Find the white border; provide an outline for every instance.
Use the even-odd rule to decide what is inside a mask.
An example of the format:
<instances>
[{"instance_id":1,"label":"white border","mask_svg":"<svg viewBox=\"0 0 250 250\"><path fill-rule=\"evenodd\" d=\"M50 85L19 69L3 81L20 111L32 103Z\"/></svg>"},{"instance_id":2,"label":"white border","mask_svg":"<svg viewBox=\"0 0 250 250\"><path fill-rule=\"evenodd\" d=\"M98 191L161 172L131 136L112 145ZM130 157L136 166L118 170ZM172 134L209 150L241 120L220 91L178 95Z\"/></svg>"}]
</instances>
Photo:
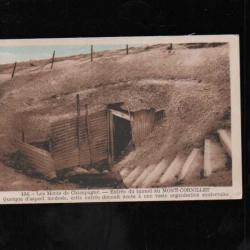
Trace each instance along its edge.
<instances>
[{"instance_id":1,"label":"white border","mask_svg":"<svg viewBox=\"0 0 250 250\"><path fill-rule=\"evenodd\" d=\"M7 40L0 40L0 46L20 46L43 45L86 45L125 44L142 44L175 43L199 43L203 42L207 43L212 42L225 42L229 43L230 53L230 73L231 95L231 123L232 151L232 173L233 177L232 182L233 183L232 187L209 187L209 194L228 194L225 196L221 195L217 196L192 198L192 197L184 198L186 197L173 198L169 197L165 199L149 198L131 198L116 200L118 199L109 199L101 200L97 199L87 200L82 195L82 199L75 201L68 200L38 201L35 202L28 199L21 202L15 201L7 202L3 197L20 197L22 192L18 191L14 191L0 192L0 204L37 203L64 203L87 202L113 202L136 201L155 201L188 200L211 200L238 199L242 199L242 180L241 135L241 119L240 96L240 75L239 52L239 35L213 35L195 36L191 35L189 36L166 36L144 37L120 37L98 38L80 38L46 39L29 39ZM104 189L106 190L99 189L98 192L122 191L122 189ZM30 195L36 197L38 193L35 191L29 191ZM184 187L174 187L180 190L176 192L182 193L181 191ZM139 189L125 189L129 192L128 190L133 190L135 191ZM171 194L171 187L167 188ZM69 193L76 190L67 190ZM65 190L59 190L63 194ZM82 188L79 192L84 192ZM164 188L158 188L162 191ZM155 189L150 189L154 192ZM86 190L87 193L90 190Z\"/></svg>"}]
</instances>

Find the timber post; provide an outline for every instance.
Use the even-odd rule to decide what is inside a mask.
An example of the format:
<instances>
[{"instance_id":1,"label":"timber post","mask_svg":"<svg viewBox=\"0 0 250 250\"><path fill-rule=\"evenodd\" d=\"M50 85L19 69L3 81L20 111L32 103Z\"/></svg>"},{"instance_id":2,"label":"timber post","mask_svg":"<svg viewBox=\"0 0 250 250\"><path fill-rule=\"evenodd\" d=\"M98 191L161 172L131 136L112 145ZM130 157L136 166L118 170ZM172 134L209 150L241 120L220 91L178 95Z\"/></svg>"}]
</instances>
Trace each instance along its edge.
<instances>
[{"instance_id":1,"label":"timber post","mask_svg":"<svg viewBox=\"0 0 250 250\"><path fill-rule=\"evenodd\" d=\"M93 60L93 45L91 45L91 63Z\"/></svg>"},{"instance_id":2,"label":"timber post","mask_svg":"<svg viewBox=\"0 0 250 250\"><path fill-rule=\"evenodd\" d=\"M90 159L90 165L92 166L93 161L92 156L92 142L90 133L89 124L88 108L88 104L85 104L85 119L86 125L87 139L89 151Z\"/></svg>"},{"instance_id":3,"label":"timber post","mask_svg":"<svg viewBox=\"0 0 250 250\"><path fill-rule=\"evenodd\" d=\"M80 151L80 97L78 93L76 96L76 103L77 119L76 123L77 137L77 142L78 150L78 154L79 168L81 164Z\"/></svg>"},{"instance_id":4,"label":"timber post","mask_svg":"<svg viewBox=\"0 0 250 250\"><path fill-rule=\"evenodd\" d=\"M126 48L126 55L130 54L129 53L129 48L127 43Z\"/></svg>"},{"instance_id":5,"label":"timber post","mask_svg":"<svg viewBox=\"0 0 250 250\"><path fill-rule=\"evenodd\" d=\"M12 72L11 78L13 78L15 74L16 67L17 63L15 61L14 66Z\"/></svg>"},{"instance_id":6,"label":"timber post","mask_svg":"<svg viewBox=\"0 0 250 250\"><path fill-rule=\"evenodd\" d=\"M51 65L51 70L53 67L55 56L55 51L54 49L53 53Z\"/></svg>"}]
</instances>

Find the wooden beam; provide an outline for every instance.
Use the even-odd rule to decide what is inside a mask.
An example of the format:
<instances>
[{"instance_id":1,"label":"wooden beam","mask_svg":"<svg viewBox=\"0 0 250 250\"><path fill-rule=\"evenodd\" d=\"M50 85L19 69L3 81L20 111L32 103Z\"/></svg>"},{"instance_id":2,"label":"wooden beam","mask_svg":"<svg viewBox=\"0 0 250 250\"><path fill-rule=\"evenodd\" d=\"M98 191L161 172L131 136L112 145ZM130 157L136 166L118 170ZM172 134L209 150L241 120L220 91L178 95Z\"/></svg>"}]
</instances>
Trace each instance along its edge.
<instances>
[{"instance_id":1,"label":"wooden beam","mask_svg":"<svg viewBox=\"0 0 250 250\"><path fill-rule=\"evenodd\" d=\"M110 131L110 152L111 164L113 163L114 159L114 132L113 119L113 115L111 111L109 113L109 117L110 121L109 119L110 123L109 121L110 127L109 125Z\"/></svg>"},{"instance_id":2,"label":"wooden beam","mask_svg":"<svg viewBox=\"0 0 250 250\"><path fill-rule=\"evenodd\" d=\"M77 119L76 128L77 132L77 136L78 152L78 157L79 167L81 166L81 162L80 147L80 97L78 93L76 96L76 103Z\"/></svg>"},{"instance_id":3,"label":"wooden beam","mask_svg":"<svg viewBox=\"0 0 250 250\"><path fill-rule=\"evenodd\" d=\"M110 112L113 113L111 114L119 117L130 121L130 115L127 114L123 112L111 109L110 108Z\"/></svg>"},{"instance_id":4,"label":"wooden beam","mask_svg":"<svg viewBox=\"0 0 250 250\"><path fill-rule=\"evenodd\" d=\"M91 63L93 60L93 45L91 45Z\"/></svg>"},{"instance_id":5,"label":"wooden beam","mask_svg":"<svg viewBox=\"0 0 250 250\"><path fill-rule=\"evenodd\" d=\"M85 118L86 126L87 138L89 151L90 159L90 164L92 167L93 162L92 149L92 139L90 134L89 119L88 110L88 106L86 103L85 108Z\"/></svg>"},{"instance_id":6,"label":"wooden beam","mask_svg":"<svg viewBox=\"0 0 250 250\"><path fill-rule=\"evenodd\" d=\"M111 123L110 118L111 112L109 111L107 111L107 122L108 138L107 142L108 158L108 162L110 167L112 166L112 162L111 149L111 140L110 125L110 121Z\"/></svg>"},{"instance_id":7,"label":"wooden beam","mask_svg":"<svg viewBox=\"0 0 250 250\"><path fill-rule=\"evenodd\" d=\"M16 67L17 63L15 61L14 65L11 78L13 78L15 74Z\"/></svg>"},{"instance_id":8,"label":"wooden beam","mask_svg":"<svg viewBox=\"0 0 250 250\"><path fill-rule=\"evenodd\" d=\"M51 70L53 67L55 56L55 51L54 49L53 53L51 65Z\"/></svg>"},{"instance_id":9,"label":"wooden beam","mask_svg":"<svg viewBox=\"0 0 250 250\"><path fill-rule=\"evenodd\" d=\"M77 136L78 148L80 148L80 98L78 93L76 96L76 104L77 118L77 122L76 126L77 132Z\"/></svg>"}]
</instances>

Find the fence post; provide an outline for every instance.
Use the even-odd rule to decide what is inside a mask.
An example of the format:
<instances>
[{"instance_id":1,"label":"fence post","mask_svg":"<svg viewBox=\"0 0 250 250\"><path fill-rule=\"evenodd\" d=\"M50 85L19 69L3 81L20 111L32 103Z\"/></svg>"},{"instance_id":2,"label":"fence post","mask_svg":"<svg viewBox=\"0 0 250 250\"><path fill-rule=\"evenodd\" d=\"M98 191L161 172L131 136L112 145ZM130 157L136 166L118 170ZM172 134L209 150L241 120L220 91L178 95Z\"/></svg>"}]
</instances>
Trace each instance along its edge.
<instances>
[{"instance_id":1,"label":"fence post","mask_svg":"<svg viewBox=\"0 0 250 250\"><path fill-rule=\"evenodd\" d=\"M93 60L93 45L91 45L91 63Z\"/></svg>"},{"instance_id":2,"label":"fence post","mask_svg":"<svg viewBox=\"0 0 250 250\"><path fill-rule=\"evenodd\" d=\"M53 67L55 55L55 51L54 49L53 53L51 65L51 70Z\"/></svg>"},{"instance_id":3,"label":"fence post","mask_svg":"<svg viewBox=\"0 0 250 250\"><path fill-rule=\"evenodd\" d=\"M12 73L11 78L13 78L15 73L17 63L15 61Z\"/></svg>"},{"instance_id":4,"label":"fence post","mask_svg":"<svg viewBox=\"0 0 250 250\"><path fill-rule=\"evenodd\" d=\"M130 54L129 53L128 43L126 46L126 55Z\"/></svg>"},{"instance_id":5,"label":"fence post","mask_svg":"<svg viewBox=\"0 0 250 250\"><path fill-rule=\"evenodd\" d=\"M90 165L92 166L93 161L92 156L92 148L91 144L92 146L91 138L89 130L89 123L88 110L88 106L86 103L85 108L85 119L86 125L87 139L89 151L90 159Z\"/></svg>"}]
</instances>

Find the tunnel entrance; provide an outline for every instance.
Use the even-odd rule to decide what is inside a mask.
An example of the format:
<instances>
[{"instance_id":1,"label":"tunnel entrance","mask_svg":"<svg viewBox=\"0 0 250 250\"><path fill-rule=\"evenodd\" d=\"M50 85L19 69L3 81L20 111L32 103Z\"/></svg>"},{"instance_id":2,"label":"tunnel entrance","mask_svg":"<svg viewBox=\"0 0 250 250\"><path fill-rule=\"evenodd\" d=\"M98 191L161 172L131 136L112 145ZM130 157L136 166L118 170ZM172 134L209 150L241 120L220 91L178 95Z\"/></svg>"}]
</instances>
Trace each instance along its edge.
<instances>
[{"instance_id":1,"label":"tunnel entrance","mask_svg":"<svg viewBox=\"0 0 250 250\"><path fill-rule=\"evenodd\" d=\"M115 106L116 107L113 106L109 107L109 143L110 147L109 148L109 161L111 165L115 162L119 161L132 150L133 150L132 129L131 124L131 119L130 115L127 111L123 110L119 107Z\"/></svg>"},{"instance_id":2,"label":"tunnel entrance","mask_svg":"<svg viewBox=\"0 0 250 250\"><path fill-rule=\"evenodd\" d=\"M127 110L120 103L108 105L109 142L108 153L108 160L110 165L112 165L120 160L130 152L134 150L136 146L140 145L145 139L152 131L154 127L155 123L159 123L164 117L164 111L161 110L157 113L154 108L137 110L135 111Z\"/></svg>"},{"instance_id":3,"label":"tunnel entrance","mask_svg":"<svg viewBox=\"0 0 250 250\"><path fill-rule=\"evenodd\" d=\"M113 123L114 129L113 133L114 143L114 159L115 161L118 160L128 153L130 149L132 146L132 133L130 121L117 116L114 116L113 119Z\"/></svg>"}]
</instances>

